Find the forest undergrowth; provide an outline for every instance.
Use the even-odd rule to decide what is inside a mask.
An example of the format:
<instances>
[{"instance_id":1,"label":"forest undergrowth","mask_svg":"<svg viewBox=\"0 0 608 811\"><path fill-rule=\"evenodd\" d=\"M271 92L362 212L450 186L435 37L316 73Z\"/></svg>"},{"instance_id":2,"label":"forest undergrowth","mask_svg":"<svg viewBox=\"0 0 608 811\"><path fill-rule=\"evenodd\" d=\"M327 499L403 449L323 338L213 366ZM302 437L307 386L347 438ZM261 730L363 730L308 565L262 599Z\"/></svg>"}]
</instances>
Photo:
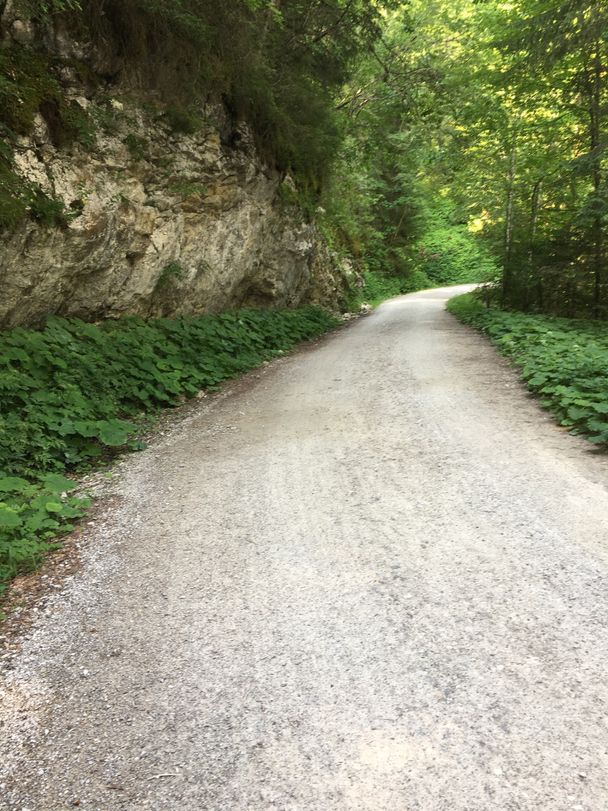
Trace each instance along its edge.
<instances>
[{"instance_id":1,"label":"forest undergrowth","mask_svg":"<svg viewBox=\"0 0 608 811\"><path fill-rule=\"evenodd\" d=\"M160 409L176 406L203 390L213 390L223 383L337 326L340 321L320 308L308 307L292 310L246 310L192 318L144 320L137 318L125 318L96 325L73 319L51 318L44 330L18 329L0 333L0 595L10 579L18 573L36 566L47 552L55 546L59 535L69 532L90 505L90 499L72 495L77 483L66 475L107 463L119 453L141 449L140 432Z\"/></svg>"},{"instance_id":2,"label":"forest undergrowth","mask_svg":"<svg viewBox=\"0 0 608 811\"><path fill-rule=\"evenodd\" d=\"M448 304L448 310L463 322L486 334L502 354L506 355L517 367L527 387L556 418L560 425L602 447L608 447L608 323L599 321L569 319L490 308L486 308L475 293L453 298Z\"/></svg>"}]
</instances>

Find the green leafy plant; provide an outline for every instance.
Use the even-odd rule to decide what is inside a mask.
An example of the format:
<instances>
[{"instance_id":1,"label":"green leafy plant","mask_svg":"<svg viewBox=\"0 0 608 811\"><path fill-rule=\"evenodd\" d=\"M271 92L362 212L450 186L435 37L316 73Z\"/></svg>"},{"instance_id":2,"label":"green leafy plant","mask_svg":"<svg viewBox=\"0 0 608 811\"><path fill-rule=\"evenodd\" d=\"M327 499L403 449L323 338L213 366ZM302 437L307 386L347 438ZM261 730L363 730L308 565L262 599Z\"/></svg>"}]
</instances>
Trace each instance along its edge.
<instances>
[{"instance_id":1,"label":"green leafy plant","mask_svg":"<svg viewBox=\"0 0 608 811\"><path fill-rule=\"evenodd\" d=\"M172 182L168 187L168 191L172 194L176 194L183 198L197 197L201 198L205 195L207 188L202 183L184 178Z\"/></svg>"},{"instance_id":2,"label":"green leafy plant","mask_svg":"<svg viewBox=\"0 0 608 811\"><path fill-rule=\"evenodd\" d=\"M140 161L146 159L148 152L148 143L145 138L138 136L133 133L129 133L124 139L124 143L133 159Z\"/></svg>"},{"instance_id":3,"label":"green leafy plant","mask_svg":"<svg viewBox=\"0 0 608 811\"><path fill-rule=\"evenodd\" d=\"M35 567L46 553L55 546L57 537L73 529L73 522L83 516L90 504L89 499L76 497L70 494L76 487L75 483L64 476L50 473L29 481L20 477L0 475L0 593L8 579L25 570Z\"/></svg>"},{"instance_id":4,"label":"green leafy plant","mask_svg":"<svg viewBox=\"0 0 608 811\"><path fill-rule=\"evenodd\" d=\"M95 325L75 319L51 318L43 330L16 329L0 334L0 592L7 579L25 566L34 565L56 536L67 529L86 507L86 502L68 496L73 486L62 474L128 449L140 448L136 433L145 422L145 415L176 404L204 389L213 389L226 379L232 378L293 347L296 343L316 336L336 326L337 320L319 308L308 307L297 310L245 310L193 318L144 320L132 317ZM180 267L174 262L170 273L176 273Z\"/></svg>"},{"instance_id":5,"label":"green leafy plant","mask_svg":"<svg viewBox=\"0 0 608 811\"><path fill-rule=\"evenodd\" d=\"M165 112L163 117L173 133L177 134L194 135L202 128L202 119L197 115L186 109L175 107L169 107Z\"/></svg>"},{"instance_id":6,"label":"green leafy plant","mask_svg":"<svg viewBox=\"0 0 608 811\"><path fill-rule=\"evenodd\" d=\"M172 261L163 268L159 277L156 283L155 289L157 292L161 292L167 289L174 282L183 279L184 275L183 269L180 263L176 261Z\"/></svg>"},{"instance_id":7,"label":"green leafy plant","mask_svg":"<svg viewBox=\"0 0 608 811\"><path fill-rule=\"evenodd\" d=\"M520 370L528 388L541 399L541 404L555 415L561 425L587 437L592 443L608 447L608 325L600 322L549 317L484 308L478 297L471 294L451 299L447 308L462 321L487 334L500 351L511 359Z\"/></svg>"}]
</instances>

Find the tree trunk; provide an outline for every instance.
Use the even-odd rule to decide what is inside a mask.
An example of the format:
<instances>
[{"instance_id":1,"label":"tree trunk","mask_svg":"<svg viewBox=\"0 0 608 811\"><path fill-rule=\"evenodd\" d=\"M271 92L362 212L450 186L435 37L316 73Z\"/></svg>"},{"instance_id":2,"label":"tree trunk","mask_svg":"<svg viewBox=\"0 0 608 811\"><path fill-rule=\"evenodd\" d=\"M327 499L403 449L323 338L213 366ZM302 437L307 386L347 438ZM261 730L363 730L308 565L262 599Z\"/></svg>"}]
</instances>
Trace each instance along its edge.
<instances>
[{"instance_id":1,"label":"tree trunk","mask_svg":"<svg viewBox=\"0 0 608 811\"><path fill-rule=\"evenodd\" d=\"M601 106L602 84L602 72L601 43L596 39L592 70L592 75L590 85L590 141L592 157L592 180L594 192L594 203L595 211L592 228L594 250L593 255L593 272L594 276L593 295L593 318L599 318L601 314L604 253L604 240L602 216L599 203L602 183L601 156L601 126L602 110Z\"/></svg>"},{"instance_id":2,"label":"tree trunk","mask_svg":"<svg viewBox=\"0 0 608 811\"><path fill-rule=\"evenodd\" d=\"M504 306L512 293L512 264L511 266L513 242L514 210L515 180L516 170L516 157L515 140L513 140L510 150L509 159L509 169L505 207L505 220L503 253L504 259L503 279L502 288L501 305Z\"/></svg>"},{"instance_id":3,"label":"tree trunk","mask_svg":"<svg viewBox=\"0 0 608 811\"><path fill-rule=\"evenodd\" d=\"M542 192L543 179L541 178L534 184L531 201L530 224L528 262L530 277L530 286L534 285L532 279L535 274L534 268L535 250L535 244L538 227L538 223ZM542 309L542 300L543 296L542 285L542 278L539 273L536 285L537 307Z\"/></svg>"}]
</instances>

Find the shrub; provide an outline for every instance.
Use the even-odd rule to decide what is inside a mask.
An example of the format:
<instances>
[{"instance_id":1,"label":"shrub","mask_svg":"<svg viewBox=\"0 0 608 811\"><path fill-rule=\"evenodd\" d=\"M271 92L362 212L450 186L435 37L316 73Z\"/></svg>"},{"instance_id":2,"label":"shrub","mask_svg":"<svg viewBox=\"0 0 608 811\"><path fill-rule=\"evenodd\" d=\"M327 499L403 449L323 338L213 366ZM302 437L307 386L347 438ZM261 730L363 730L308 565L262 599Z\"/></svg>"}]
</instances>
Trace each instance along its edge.
<instances>
[{"instance_id":1,"label":"shrub","mask_svg":"<svg viewBox=\"0 0 608 811\"><path fill-rule=\"evenodd\" d=\"M22 177L15 171L11 160L4 160L4 153L0 150L0 229L10 229L14 227L28 215L43 226L63 226L81 212L67 209L63 201L49 195L38 185L29 181Z\"/></svg>"},{"instance_id":2,"label":"shrub","mask_svg":"<svg viewBox=\"0 0 608 811\"><path fill-rule=\"evenodd\" d=\"M62 476L51 474L28 481L22 478L0 474L0 595L7 580L19 572L34 566L40 561L43 555L55 546L57 536L73 530L73 521L83 516L90 503L88 499L74 497L69 494L76 486L74 482Z\"/></svg>"},{"instance_id":3,"label":"shrub","mask_svg":"<svg viewBox=\"0 0 608 811\"><path fill-rule=\"evenodd\" d=\"M29 212L32 218L44 226L50 227L57 226L64 226L72 219L80 213L78 210L68 210L62 200L48 195L41 189L32 185L29 201Z\"/></svg>"},{"instance_id":4,"label":"shrub","mask_svg":"<svg viewBox=\"0 0 608 811\"><path fill-rule=\"evenodd\" d=\"M89 114L77 102L65 100L60 84L54 75L58 60L24 46L2 46L0 50L0 125L10 134L26 135L32 130L36 114L41 113L47 124L52 140L56 146L64 147L76 140L90 147L94 140L94 126Z\"/></svg>"},{"instance_id":5,"label":"shrub","mask_svg":"<svg viewBox=\"0 0 608 811\"><path fill-rule=\"evenodd\" d=\"M155 288L156 291L161 292L171 286L172 282L181 280L184 276L183 269L179 262L173 261L166 265L162 270L156 283Z\"/></svg>"},{"instance_id":6,"label":"shrub","mask_svg":"<svg viewBox=\"0 0 608 811\"><path fill-rule=\"evenodd\" d=\"M123 143L124 143L133 159L139 161L147 158L148 142L143 138L131 133L129 133L124 139Z\"/></svg>"},{"instance_id":7,"label":"shrub","mask_svg":"<svg viewBox=\"0 0 608 811\"><path fill-rule=\"evenodd\" d=\"M3 162L0 157L0 229L11 229L27 216L28 208L25 183L13 170L9 164Z\"/></svg>"},{"instance_id":8,"label":"shrub","mask_svg":"<svg viewBox=\"0 0 608 811\"><path fill-rule=\"evenodd\" d=\"M202 120L197 116L188 110L175 107L169 107L164 114L164 118L173 133L177 134L194 135L202 128Z\"/></svg>"}]
</instances>

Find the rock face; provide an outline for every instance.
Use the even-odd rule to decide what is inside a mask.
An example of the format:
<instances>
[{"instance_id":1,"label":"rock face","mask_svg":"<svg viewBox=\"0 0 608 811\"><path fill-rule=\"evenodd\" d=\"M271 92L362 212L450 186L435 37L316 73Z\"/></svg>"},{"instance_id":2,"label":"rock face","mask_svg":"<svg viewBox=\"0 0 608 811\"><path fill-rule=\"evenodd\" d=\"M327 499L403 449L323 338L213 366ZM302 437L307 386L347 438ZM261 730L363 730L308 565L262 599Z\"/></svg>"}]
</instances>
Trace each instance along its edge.
<instances>
[{"instance_id":1,"label":"rock face","mask_svg":"<svg viewBox=\"0 0 608 811\"><path fill-rule=\"evenodd\" d=\"M334 308L348 285L348 271L332 256L313 223L307 221L297 203L294 182L263 162L246 125L233 123L223 105L209 101L198 106L196 133L179 133L162 105L146 104L121 83L109 89L82 79L76 70L66 67L61 74L62 91L70 102L78 104L95 125L88 144L57 148L47 120L38 114L31 134L18 140L14 157L17 173L40 186L52 198L62 202L69 217L63 225L43 226L29 218L0 236L0 327L40 323L49 314L75 315L89 320L131 314L144 316L194 314L244 306L290 306L313 301ZM8 3L3 16L3 36L21 44L30 35L27 22L11 18Z\"/></svg>"}]
</instances>

